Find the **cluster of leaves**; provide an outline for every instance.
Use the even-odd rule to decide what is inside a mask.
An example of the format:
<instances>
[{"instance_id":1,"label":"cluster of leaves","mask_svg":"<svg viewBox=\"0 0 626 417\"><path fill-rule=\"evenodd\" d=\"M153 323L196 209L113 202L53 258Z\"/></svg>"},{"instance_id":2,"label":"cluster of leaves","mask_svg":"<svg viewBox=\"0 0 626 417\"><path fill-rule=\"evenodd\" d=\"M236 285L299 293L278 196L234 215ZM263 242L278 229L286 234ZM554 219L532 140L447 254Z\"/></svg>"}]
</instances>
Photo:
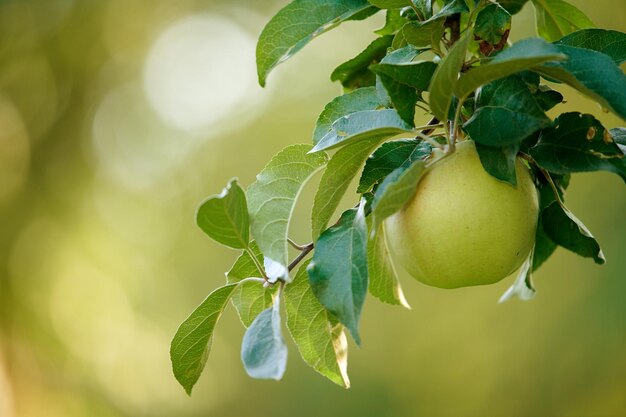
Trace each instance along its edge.
<instances>
[{"instance_id":1,"label":"cluster of leaves","mask_svg":"<svg viewBox=\"0 0 626 417\"><path fill-rule=\"evenodd\" d=\"M530 275L560 246L602 264L605 256L589 231L564 205L563 198L571 173L601 170L613 171L626 181L626 128L607 129L590 114L564 113L552 120L545 113L563 101L563 96L544 83L565 83L597 101L602 107L626 120L626 77L619 67L626 59L626 33L597 29L581 11L563 0L531 0L535 10L538 36L511 44L508 39L512 18L528 0L295 0L277 13L262 31L257 48L258 81L264 86L269 72L317 36L346 21L361 20L385 10L386 23L362 52L335 68L330 79L343 85L343 93L325 106L314 128L312 145L299 144L286 147L272 159L245 192L233 179L221 194L207 198L197 213L197 224L211 239L242 252L227 275L227 284L213 291L179 328L170 347L175 377L189 393L201 374L208 355L215 324L230 300L246 328L240 358L251 377L280 379L286 368L287 352L280 324L280 299L284 300L287 327L305 362L337 384L348 387L346 329L360 345L359 321L367 291L384 302L408 307L389 256L382 222L410 200L434 147L450 154L457 140L474 140L484 169L497 179L516 187L515 157L523 157L533 172L540 197L540 215L534 252L523 265L516 281L502 299L516 295L525 300L534 294ZM296 201L306 182L319 171L323 171L311 215L312 242L302 247L289 240L289 224ZM358 205L343 212L336 223L329 225L349 185L360 171ZM432 117L425 126L415 126L417 108ZM299 253L290 263L290 245Z\"/></svg>"}]
</instances>

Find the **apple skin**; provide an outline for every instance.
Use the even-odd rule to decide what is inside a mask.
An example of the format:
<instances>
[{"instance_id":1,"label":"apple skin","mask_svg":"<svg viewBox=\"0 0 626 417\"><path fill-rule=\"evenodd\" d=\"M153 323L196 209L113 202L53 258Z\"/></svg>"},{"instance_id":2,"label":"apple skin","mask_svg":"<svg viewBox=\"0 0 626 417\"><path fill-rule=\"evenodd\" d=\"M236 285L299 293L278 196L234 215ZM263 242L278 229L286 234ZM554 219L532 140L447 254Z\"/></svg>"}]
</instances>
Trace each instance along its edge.
<instances>
[{"instance_id":1,"label":"apple skin","mask_svg":"<svg viewBox=\"0 0 626 417\"><path fill-rule=\"evenodd\" d=\"M458 143L454 153L437 161L429 168L418 184L415 197L398 212L387 219L384 224L388 243L395 259L415 278L425 284L441 288L454 288L496 283L517 270L528 256L534 244L538 215L538 196L529 171L520 159L516 160L517 188L497 180L485 171L480 161L473 141L468 140Z\"/></svg>"}]
</instances>

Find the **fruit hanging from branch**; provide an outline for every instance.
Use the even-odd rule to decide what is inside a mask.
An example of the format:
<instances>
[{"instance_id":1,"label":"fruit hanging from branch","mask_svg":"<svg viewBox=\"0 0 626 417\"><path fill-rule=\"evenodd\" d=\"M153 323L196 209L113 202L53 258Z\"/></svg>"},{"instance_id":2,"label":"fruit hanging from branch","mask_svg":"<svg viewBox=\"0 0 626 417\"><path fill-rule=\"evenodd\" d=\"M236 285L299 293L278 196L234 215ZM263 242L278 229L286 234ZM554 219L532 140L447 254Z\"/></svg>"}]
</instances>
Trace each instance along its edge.
<instances>
[{"instance_id":1,"label":"fruit hanging from branch","mask_svg":"<svg viewBox=\"0 0 626 417\"><path fill-rule=\"evenodd\" d=\"M425 284L443 288L452 288L495 283L514 273L529 256L534 246L538 214L538 196L528 167L518 158L516 162L517 187L513 187L489 175L483 168L472 141L467 140L457 144L455 152L432 163L418 183L416 192L408 203L385 221L386 234L391 251L400 264L414 277Z\"/></svg>"},{"instance_id":2,"label":"fruit hanging from branch","mask_svg":"<svg viewBox=\"0 0 626 417\"><path fill-rule=\"evenodd\" d=\"M281 302L286 314L286 326L306 363L338 385L347 387L347 333L360 345L359 322L368 292L383 302L408 307L393 260L421 282L445 289L494 283L512 275L516 276L501 301L515 296L527 300L535 294L531 275L560 246L600 264L606 261L595 237L563 203L571 173L605 170L616 174L626 181L626 127L605 128L593 115L569 112L552 119L545 114L564 101L563 95L549 86L563 82L596 101L603 108L626 121L626 76L618 66L626 61L626 33L596 28L583 12L563 0L294 0L276 14L261 33L257 47L258 82L264 87L272 70L321 34L341 24L385 13L385 22L360 53L335 68L330 80L340 82L344 93L327 103L316 122L311 144L294 144L278 152L245 190L233 179L221 193L210 197L198 208L197 224L212 239L241 253L226 276L226 284L212 292L180 326L172 341L170 353L175 377L190 394L207 360L216 323L229 303L233 305L246 329L241 354L245 370L254 378L280 379L286 368L287 351L281 326ZM300 245L290 239L289 228L296 201L308 180L322 173L311 214L312 242ZM511 43L509 35L516 32L513 17L527 2L534 7L538 36ZM358 184L352 207L341 207L342 199L355 178Z\"/></svg>"}]
</instances>

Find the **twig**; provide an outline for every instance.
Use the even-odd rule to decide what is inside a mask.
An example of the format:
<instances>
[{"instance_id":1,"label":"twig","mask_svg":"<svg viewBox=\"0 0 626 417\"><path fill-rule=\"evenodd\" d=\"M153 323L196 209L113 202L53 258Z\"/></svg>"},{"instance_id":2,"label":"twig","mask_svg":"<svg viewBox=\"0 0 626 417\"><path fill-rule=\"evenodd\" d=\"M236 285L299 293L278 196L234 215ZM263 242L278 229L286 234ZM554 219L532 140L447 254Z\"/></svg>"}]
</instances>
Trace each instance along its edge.
<instances>
[{"instance_id":1,"label":"twig","mask_svg":"<svg viewBox=\"0 0 626 417\"><path fill-rule=\"evenodd\" d=\"M461 14L457 13L447 17L445 21L444 26L450 28L450 38L447 45L452 46L460 37L460 22Z\"/></svg>"},{"instance_id":2,"label":"twig","mask_svg":"<svg viewBox=\"0 0 626 417\"><path fill-rule=\"evenodd\" d=\"M300 254L289 264L288 269L290 271L294 269L298 264L301 261L314 249L314 243L312 242L305 246L304 246Z\"/></svg>"},{"instance_id":3,"label":"twig","mask_svg":"<svg viewBox=\"0 0 626 417\"><path fill-rule=\"evenodd\" d=\"M430 135L435 129L435 127L430 127L433 126L443 126L440 122L437 117L433 117L428 123L426 126L426 129L422 130L420 134L426 135Z\"/></svg>"},{"instance_id":4,"label":"twig","mask_svg":"<svg viewBox=\"0 0 626 417\"><path fill-rule=\"evenodd\" d=\"M300 245L296 243L292 240L289 238L287 238L288 243L294 248L301 251L304 250L307 245Z\"/></svg>"},{"instance_id":5,"label":"twig","mask_svg":"<svg viewBox=\"0 0 626 417\"><path fill-rule=\"evenodd\" d=\"M464 103L464 99L460 99L458 102L454 117L450 134L448 137L449 153L453 153L455 150L455 145L457 137L458 126L458 122L461 116L462 107Z\"/></svg>"},{"instance_id":6,"label":"twig","mask_svg":"<svg viewBox=\"0 0 626 417\"><path fill-rule=\"evenodd\" d=\"M421 139L425 141L431 145L433 147L435 147L443 150L444 148L444 146L438 142L434 140L430 137L418 132L416 135L416 137Z\"/></svg>"},{"instance_id":7,"label":"twig","mask_svg":"<svg viewBox=\"0 0 626 417\"><path fill-rule=\"evenodd\" d=\"M416 130L420 130L423 132L424 130L433 131L438 128L439 128L444 126L440 123L431 123L432 121L427 124L422 126L418 126L413 129Z\"/></svg>"}]
</instances>

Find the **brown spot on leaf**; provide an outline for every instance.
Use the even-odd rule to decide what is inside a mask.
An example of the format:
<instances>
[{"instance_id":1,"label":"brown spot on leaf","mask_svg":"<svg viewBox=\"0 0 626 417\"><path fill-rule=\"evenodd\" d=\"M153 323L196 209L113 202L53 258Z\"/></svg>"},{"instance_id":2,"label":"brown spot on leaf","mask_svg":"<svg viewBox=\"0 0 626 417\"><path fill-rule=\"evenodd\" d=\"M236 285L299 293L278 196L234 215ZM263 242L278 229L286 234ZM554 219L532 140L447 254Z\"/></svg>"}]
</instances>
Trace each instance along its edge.
<instances>
[{"instance_id":1,"label":"brown spot on leaf","mask_svg":"<svg viewBox=\"0 0 626 417\"><path fill-rule=\"evenodd\" d=\"M613 138L611 134L608 130L605 130L603 136L603 141L607 144L609 144L613 142Z\"/></svg>"},{"instance_id":2,"label":"brown spot on leaf","mask_svg":"<svg viewBox=\"0 0 626 417\"><path fill-rule=\"evenodd\" d=\"M591 141L595 137L596 133L597 132L595 127L592 126L588 129L586 137L587 139L587 140Z\"/></svg>"}]
</instances>

